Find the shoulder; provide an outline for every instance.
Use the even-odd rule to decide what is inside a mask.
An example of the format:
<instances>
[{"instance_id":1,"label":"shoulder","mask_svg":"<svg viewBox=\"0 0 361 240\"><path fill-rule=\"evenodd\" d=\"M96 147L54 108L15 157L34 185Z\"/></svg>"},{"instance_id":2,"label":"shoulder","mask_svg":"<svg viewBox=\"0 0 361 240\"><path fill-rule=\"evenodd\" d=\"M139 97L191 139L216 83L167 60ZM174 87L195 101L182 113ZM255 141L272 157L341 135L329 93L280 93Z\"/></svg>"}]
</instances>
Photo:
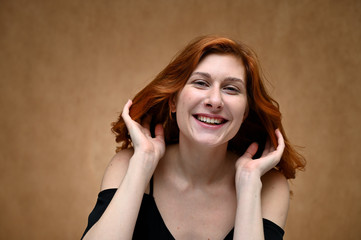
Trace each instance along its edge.
<instances>
[{"instance_id":1,"label":"shoulder","mask_svg":"<svg viewBox=\"0 0 361 240\"><path fill-rule=\"evenodd\" d=\"M272 169L263 176L261 180L262 180L262 217L272 221L281 227L284 228L286 221L289 206L290 194L288 182L286 178L285 178L283 174L276 170Z\"/></svg>"},{"instance_id":2,"label":"shoulder","mask_svg":"<svg viewBox=\"0 0 361 240\"><path fill-rule=\"evenodd\" d=\"M101 187L101 191L107 189L114 188L118 188L126 173L129 165L129 161L132 156L134 152L133 149L124 149L115 154L109 163L106 169L102 180Z\"/></svg>"}]
</instances>

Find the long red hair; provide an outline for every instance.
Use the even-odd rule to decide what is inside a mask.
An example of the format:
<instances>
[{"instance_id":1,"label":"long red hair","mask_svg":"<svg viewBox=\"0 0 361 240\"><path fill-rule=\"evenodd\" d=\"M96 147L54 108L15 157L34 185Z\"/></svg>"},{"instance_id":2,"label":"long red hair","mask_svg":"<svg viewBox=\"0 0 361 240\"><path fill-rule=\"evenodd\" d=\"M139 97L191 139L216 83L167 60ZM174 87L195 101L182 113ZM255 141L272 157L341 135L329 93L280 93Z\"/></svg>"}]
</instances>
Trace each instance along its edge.
<instances>
[{"instance_id":1,"label":"long red hair","mask_svg":"<svg viewBox=\"0 0 361 240\"><path fill-rule=\"evenodd\" d=\"M172 115L170 107L171 102L182 89L199 62L206 56L213 53L220 54L232 54L242 60L246 70L246 82L248 106L248 113L237 134L228 144L228 149L240 155L244 153L248 146L253 142L259 143L259 150L254 157L259 157L263 150L265 144L268 138L274 146L277 147L277 140L274 129L279 128L285 140L285 149L281 160L276 167L279 171L283 173L287 179L294 178L296 169L303 169L305 165L305 159L294 148L288 140L283 128L281 121L281 115L278 104L266 91L260 71L258 61L254 52L245 45L224 37L210 36L204 36L196 39L189 44L156 76L154 80L150 83L135 96L130 111L130 115L133 120L140 122L147 116L151 115L151 131L154 135L154 126L158 123L163 124L166 144L178 143L179 131L175 118ZM118 121L112 124L112 130L116 136L116 142L121 143L117 151L131 147L131 140L124 122L120 114Z\"/></svg>"}]
</instances>

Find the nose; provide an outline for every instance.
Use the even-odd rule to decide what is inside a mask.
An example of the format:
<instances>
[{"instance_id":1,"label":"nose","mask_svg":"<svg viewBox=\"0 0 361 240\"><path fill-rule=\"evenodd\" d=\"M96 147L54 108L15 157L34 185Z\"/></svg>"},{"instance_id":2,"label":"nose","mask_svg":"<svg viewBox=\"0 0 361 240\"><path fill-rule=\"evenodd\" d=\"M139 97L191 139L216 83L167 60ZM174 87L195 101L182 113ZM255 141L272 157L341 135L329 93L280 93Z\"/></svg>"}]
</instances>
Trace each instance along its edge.
<instances>
[{"instance_id":1,"label":"nose","mask_svg":"<svg viewBox=\"0 0 361 240\"><path fill-rule=\"evenodd\" d=\"M204 103L207 108L211 108L213 110L218 110L222 109L224 104L223 102L222 95L220 91L220 89L214 88L210 89L209 89L208 93L205 99Z\"/></svg>"}]
</instances>

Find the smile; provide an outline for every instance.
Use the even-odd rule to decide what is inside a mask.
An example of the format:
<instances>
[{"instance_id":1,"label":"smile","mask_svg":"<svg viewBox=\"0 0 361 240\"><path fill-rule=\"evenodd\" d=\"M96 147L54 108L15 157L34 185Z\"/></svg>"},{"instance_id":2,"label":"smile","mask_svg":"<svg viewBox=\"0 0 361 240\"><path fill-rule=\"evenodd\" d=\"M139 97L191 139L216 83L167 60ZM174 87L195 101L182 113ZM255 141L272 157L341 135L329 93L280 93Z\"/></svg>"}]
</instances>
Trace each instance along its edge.
<instances>
[{"instance_id":1,"label":"smile","mask_svg":"<svg viewBox=\"0 0 361 240\"><path fill-rule=\"evenodd\" d=\"M210 117L198 115L193 116L198 120L204 123L210 124L213 125L219 125L226 122L227 120L223 118Z\"/></svg>"}]
</instances>

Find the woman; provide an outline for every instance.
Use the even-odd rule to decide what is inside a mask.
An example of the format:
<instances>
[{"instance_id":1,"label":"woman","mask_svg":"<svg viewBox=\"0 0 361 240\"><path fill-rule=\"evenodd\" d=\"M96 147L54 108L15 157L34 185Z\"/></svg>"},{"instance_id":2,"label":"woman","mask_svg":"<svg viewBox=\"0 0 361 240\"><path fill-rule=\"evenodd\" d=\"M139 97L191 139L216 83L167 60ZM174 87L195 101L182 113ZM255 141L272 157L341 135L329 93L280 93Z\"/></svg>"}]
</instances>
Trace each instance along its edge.
<instances>
[{"instance_id":1,"label":"woman","mask_svg":"<svg viewBox=\"0 0 361 240\"><path fill-rule=\"evenodd\" d=\"M245 46L227 38L207 36L193 41L147 86L125 105L119 120L113 124L112 130L116 135L116 141L122 143L105 172L96 206L90 215L88 226L83 236L84 239L262 239L282 239L289 203L289 191L287 179L295 177L295 170L304 168L304 159L292 147L285 136L277 103L267 94L259 72L256 56Z\"/></svg>"}]
</instances>

